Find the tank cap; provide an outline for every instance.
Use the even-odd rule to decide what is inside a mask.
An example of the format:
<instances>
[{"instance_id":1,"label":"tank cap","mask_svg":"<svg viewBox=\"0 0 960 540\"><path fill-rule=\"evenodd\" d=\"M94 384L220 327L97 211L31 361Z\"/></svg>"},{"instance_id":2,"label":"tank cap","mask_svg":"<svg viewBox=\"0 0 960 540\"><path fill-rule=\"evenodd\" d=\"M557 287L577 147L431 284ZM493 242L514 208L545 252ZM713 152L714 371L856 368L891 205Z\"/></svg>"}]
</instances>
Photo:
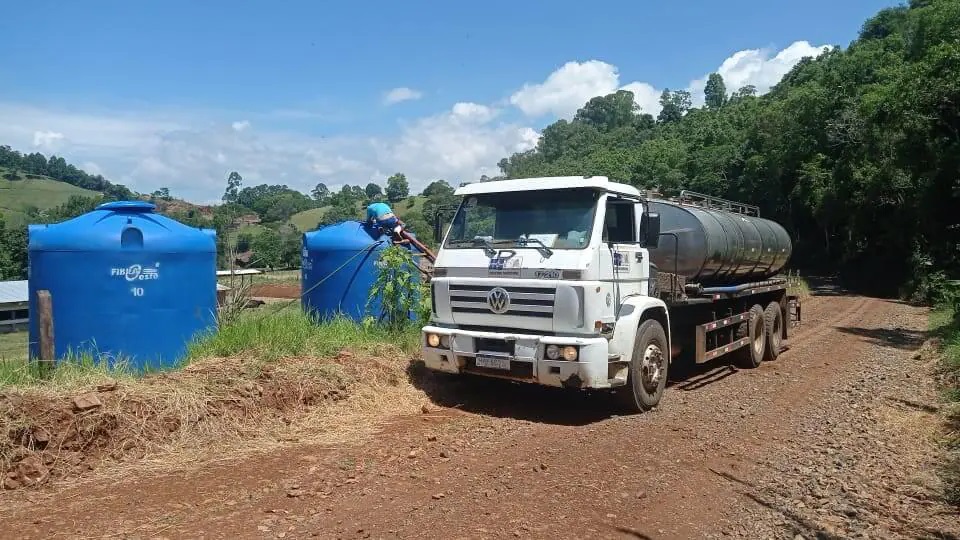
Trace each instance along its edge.
<instances>
[{"instance_id":1,"label":"tank cap","mask_svg":"<svg viewBox=\"0 0 960 540\"><path fill-rule=\"evenodd\" d=\"M121 212L134 212L141 213L152 212L155 210L156 206L152 203L144 201L115 201L101 204L96 207L97 210L109 210Z\"/></svg>"}]
</instances>

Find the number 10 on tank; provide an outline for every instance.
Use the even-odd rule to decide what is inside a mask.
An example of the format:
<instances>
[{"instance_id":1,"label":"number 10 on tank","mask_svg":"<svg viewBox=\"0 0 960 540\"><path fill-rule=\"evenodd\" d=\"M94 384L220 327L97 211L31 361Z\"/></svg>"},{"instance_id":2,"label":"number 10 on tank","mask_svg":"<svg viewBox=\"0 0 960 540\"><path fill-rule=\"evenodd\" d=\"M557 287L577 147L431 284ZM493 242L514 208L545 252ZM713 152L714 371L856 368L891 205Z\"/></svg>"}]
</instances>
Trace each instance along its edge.
<instances>
[{"instance_id":1,"label":"number 10 on tank","mask_svg":"<svg viewBox=\"0 0 960 540\"><path fill-rule=\"evenodd\" d=\"M130 291L131 291L132 295L136 297L140 297L144 296L144 288L140 287L131 287Z\"/></svg>"}]
</instances>

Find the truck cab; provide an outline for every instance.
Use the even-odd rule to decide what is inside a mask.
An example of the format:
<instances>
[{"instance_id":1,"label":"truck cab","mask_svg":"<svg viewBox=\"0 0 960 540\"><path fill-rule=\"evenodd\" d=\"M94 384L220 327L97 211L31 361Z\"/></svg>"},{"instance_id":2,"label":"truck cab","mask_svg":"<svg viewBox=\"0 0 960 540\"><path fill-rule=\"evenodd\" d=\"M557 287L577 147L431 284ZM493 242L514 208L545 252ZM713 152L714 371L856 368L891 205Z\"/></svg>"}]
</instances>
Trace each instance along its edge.
<instances>
[{"instance_id":1,"label":"truck cab","mask_svg":"<svg viewBox=\"0 0 960 540\"><path fill-rule=\"evenodd\" d=\"M656 281L648 249L656 247L660 237L659 219L636 188L593 175L506 180L469 184L456 190L462 199L437 253L432 282L432 317L422 333L423 359L427 368L448 373L489 376L559 387L614 390L631 410L644 411L657 405L666 383L671 348L669 314L666 304L653 293Z\"/></svg>"}]
</instances>

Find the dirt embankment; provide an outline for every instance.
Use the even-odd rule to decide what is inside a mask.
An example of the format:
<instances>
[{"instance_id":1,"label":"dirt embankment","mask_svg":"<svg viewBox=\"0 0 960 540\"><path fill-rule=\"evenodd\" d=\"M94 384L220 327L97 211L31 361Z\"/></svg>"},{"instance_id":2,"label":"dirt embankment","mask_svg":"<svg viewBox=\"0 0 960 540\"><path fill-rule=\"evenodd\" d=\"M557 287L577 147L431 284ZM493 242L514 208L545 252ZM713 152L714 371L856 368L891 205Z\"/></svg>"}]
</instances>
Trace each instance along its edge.
<instances>
[{"instance_id":1,"label":"dirt embankment","mask_svg":"<svg viewBox=\"0 0 960 540\"><path fill-rule=\"evenodd\" d=\"M192 364L180 372L151 376L141 380L108 381L69 389L6 390L0 393L0 482L7 491L85 475L102 466L130 463L147 458L173 461L211 458L209 450L229 452L240 443L254 449L286 440L309 439L315 423L349 413L368 413L377 416L394 409L381 407L379 391L394 396L398 412L415 410L424 398L406 384L408 364L398 353L379 358L358 356L345 351L332 359L296 358L266 364L251 358L212 358Z\"/></svg>"},{"instance_id":2,"label":"dirt embankment","mask_svg":"<svg viewBox=\"0 0 960 540\"><path fill-rule=\"evenodd\" d=\"M778 360L745 372L718 361L672 381L660 410L631 417L610 416L610 401L601 396L489 381L442 379L444 385L422 389L435 402L423 413L394 417L376 437L364 439L363 444L285 445L253 457L241 456L200 467L180 462L160 471L121 478L115 483L92 481L54 493L21 490L9 493L0 510L0 537L96 536L243 538L796 538L954 538L960 535L960 515L940 502L935 465L939 456L935 443L940 423L929 358L916 352L925 338L926 311L901 304L823 290L804 306L805 321Z\"/></svg>"}]
</instances>

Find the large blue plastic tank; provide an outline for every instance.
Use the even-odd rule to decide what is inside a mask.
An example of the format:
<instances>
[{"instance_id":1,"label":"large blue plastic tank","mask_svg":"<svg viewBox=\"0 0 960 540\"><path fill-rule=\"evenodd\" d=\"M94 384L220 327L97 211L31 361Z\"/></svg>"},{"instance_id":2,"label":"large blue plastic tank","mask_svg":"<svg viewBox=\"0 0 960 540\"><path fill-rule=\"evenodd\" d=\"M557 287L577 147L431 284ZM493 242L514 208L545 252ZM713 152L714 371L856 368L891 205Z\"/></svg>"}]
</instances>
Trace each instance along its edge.
<instances>
[{"instance_id":1,"label":"large blue plastic tank","mask_svg":"<svg viewBox=\"0 0 960 540\"><path fill-rule=\"evenodd\" d=\"M57 224L29 226L30 351L34 357L39 355L39 333L37 311L37 290L48 290L51 294L53 307L55 354L59 359L69 354L86 352L111 362L122 359L136 370L169 366L181 359L190 340L202 332L214 329L216 324L216 231L190 227L154 212L155 205L140 201L121 201L102 204L89 213Z\"/></svg>"},{"instance_id":2,"label":"large blue plastic tank","mask_svg":"<svg viewBox=\"0 0 960 540\"><path fill-rule=\"evenodd\" d=\"M368 316L378 318L381 313L381 303L376 299L368 304L370 293L378 275L378 263L380 252L392 244L390 236L381 234L379 230L357 221L348 221L322 227L303 235L301 279L303 309L320 320L342 315L358 321Z\"/></svg>"}]
</instances>

